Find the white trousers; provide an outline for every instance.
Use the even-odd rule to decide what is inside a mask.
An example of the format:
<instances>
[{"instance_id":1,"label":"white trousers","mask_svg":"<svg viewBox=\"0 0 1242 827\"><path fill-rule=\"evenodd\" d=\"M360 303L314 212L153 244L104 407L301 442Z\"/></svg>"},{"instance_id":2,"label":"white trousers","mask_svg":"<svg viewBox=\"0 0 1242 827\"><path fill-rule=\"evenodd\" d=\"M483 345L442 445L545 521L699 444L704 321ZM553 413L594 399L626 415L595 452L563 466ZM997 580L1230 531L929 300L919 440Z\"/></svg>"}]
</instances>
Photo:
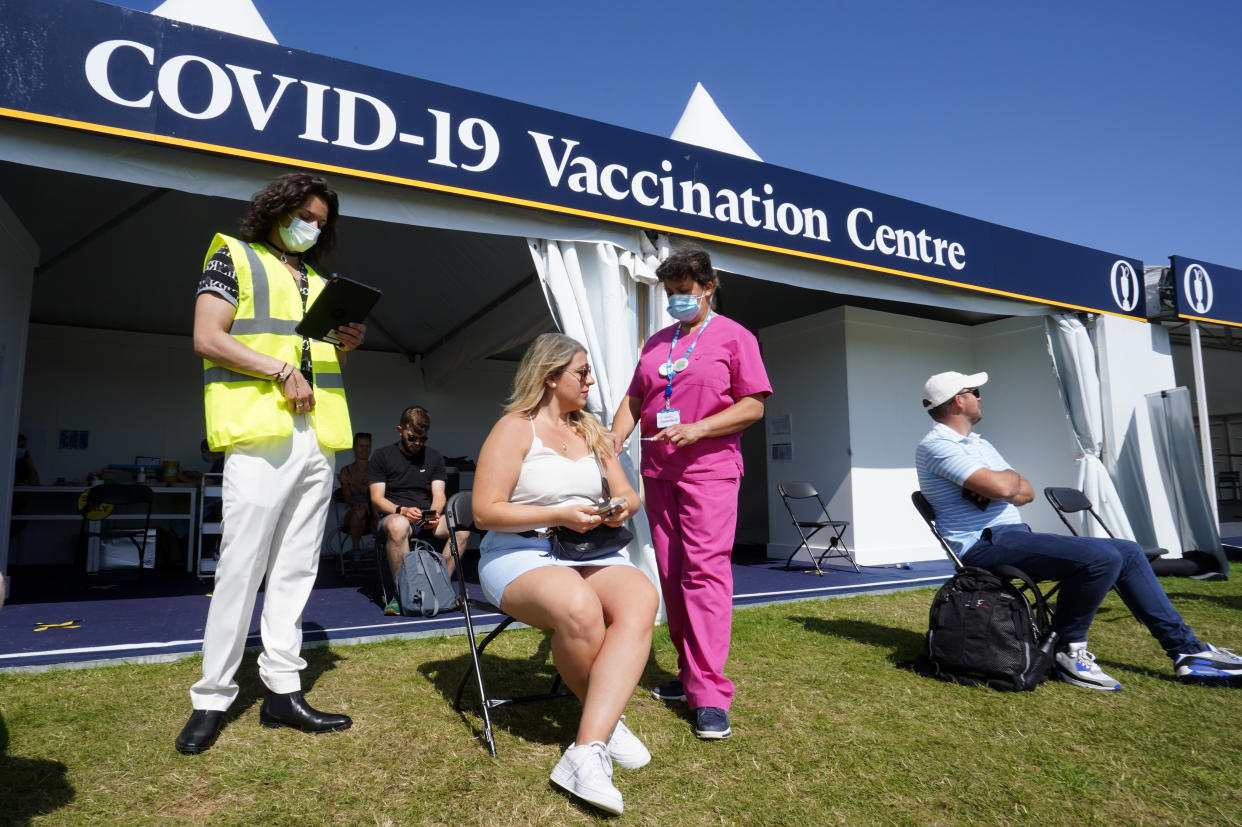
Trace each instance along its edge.
<instances>
[{"instance_id":1,"label":"white trousers","mask_svg":"<svg viewBox=\"0 0 1242 827\"><path fill-rule=\"evenodd\" d=\"M234 675L241 662L259 585L266 574L266 589L261 621L263 650L258 659L261 680L272 693L286 693L301 690L300 673L307 663L299 656L302 642L301 615L316 578L320 551L333 480L334 452L321 448L306 415L295 415L295 430L290 438L253 441L230 448L225 458L222 497L222 540L214 587L204 631L202 678L190 691L193 709L226 711L239 691Z\"/></svg>"}]
</instances>

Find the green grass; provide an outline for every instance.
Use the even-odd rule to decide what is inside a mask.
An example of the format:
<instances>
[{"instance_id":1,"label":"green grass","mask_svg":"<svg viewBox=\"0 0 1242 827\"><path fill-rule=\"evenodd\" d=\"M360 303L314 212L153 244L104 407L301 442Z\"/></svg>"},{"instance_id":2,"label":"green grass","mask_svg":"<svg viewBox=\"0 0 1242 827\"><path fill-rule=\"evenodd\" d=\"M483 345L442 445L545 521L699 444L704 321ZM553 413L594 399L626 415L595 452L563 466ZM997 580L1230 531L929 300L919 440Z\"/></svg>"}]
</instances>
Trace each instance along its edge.
<instances>
[{"instance_id":1,"label":"green grass","mask_svg":"<svg viewBox=\"0 0 1242 827\"><path fill-rule=\"evenodd\" d=\"M737 683L733 739L711 743L694 738L684 709L656 703L647 690L669 677L675 661L665 630L658 628L651 662L626 718L655 756L648 768L616 773L630 823L668 825L969 824L1242 824L1242 689L1182 685L1173 679L1167 658L1112 594L1105 602L1091 633L1100 664L1125 686L1121 693L1100 693L1049 683L1032 693L1005 694L925 679L894 665L920 653L931 590L913 592L796 603L741 611L736 616L730 674ZM348 732L319 736L261 728L256 717L263 692L248 654L234 716L214 748L200 756L180 756L171 745L189 710L187 688L196 679L199 661L0 676L0 707L8 741L0 761L0 823L73 824L580 824L608 819L551 789L546 777L575 731L577 705L571 699L496 712L499 757L493 761L478 738L479 718L454 714L450 698L469 658L460 636L307 651L310 699L321 708L351 713L356 723ZM1164 584L1201 637L1221 645L1242 645L1242 584L1166 580ZM487 664L524 688L540 689L551 674L542 634L526 629L501 635Z\"/></svg>"}]
</instances>

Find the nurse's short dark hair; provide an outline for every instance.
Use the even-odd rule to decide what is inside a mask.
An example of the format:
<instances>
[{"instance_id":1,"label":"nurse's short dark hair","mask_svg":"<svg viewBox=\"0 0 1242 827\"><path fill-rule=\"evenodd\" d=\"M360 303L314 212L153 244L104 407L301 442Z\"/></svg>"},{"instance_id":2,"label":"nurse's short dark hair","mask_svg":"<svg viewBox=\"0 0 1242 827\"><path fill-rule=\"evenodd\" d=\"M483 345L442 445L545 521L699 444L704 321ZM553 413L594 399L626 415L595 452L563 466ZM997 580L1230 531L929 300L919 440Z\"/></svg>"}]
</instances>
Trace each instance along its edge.
<instances>
[{"instance_id":1,"label":"nurse's short dark hair","mask_svg":"<svg viewBox=\"0 0 1242 827\"><path fill-rule=\"evenodd\" d=\"M719 281L712 266L709 254L702 249L686 249L676 251L666 258L656 269L656 276L662 282L678 282L688 277L704 287L711 286L718 289Z\"/></svg>"}]
</instances>

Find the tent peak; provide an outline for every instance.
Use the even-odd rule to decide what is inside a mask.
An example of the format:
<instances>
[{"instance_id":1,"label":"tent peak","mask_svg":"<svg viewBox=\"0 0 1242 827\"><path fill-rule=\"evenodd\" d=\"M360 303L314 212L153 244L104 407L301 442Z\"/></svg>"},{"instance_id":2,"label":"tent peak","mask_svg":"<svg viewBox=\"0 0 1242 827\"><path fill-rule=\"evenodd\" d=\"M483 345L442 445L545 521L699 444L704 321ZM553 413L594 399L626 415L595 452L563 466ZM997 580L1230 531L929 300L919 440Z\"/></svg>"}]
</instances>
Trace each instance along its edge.
<instances>
[{"instance_id":1,"label":"tent peak","mask_svg":"<svg viewBox=\"0 0 1242 827\"><path fill-rule=\"evenodd\" d=\"M164 0L151 14L186 23L276 44L277 41L251 0L213 0L206 2L199 0Z\"/></svg>"},{"instance_id":2,"label":"tent peak","mask_svg":"<svg viewBox=\"0 0 1242 827\"><path fill-rule=\"evenodd\" d=\"M759 161L762 160L737 132L724 115L701 83L697 83L679 121L670 137L675 140Z\"/></svg>"}]
</instances>

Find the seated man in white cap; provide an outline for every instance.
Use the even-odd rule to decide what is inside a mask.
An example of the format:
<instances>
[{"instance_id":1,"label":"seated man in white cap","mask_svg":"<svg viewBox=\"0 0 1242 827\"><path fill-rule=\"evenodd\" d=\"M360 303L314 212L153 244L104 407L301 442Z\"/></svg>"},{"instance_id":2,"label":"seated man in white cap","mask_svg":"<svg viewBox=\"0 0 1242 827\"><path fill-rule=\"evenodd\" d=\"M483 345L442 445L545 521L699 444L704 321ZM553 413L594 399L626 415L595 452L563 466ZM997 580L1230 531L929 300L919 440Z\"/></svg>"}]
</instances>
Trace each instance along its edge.
<instances>
[{"instance_id":1,"label":"seated man in white cap","mask_svg":"<svg viewBox=\"0 0 1242 827\"><path fill-rule=\"evenodd\" d=\"M971 431L982 418L980 388L988 381L987 373L944 372L930 377L924 385L922 404L936 424L917 446L915 458L920 488L936 512L938 529L965 564L985 568L1007 563L1037 579L1061 582L1052 626L1061 644L1054 660L1058 677L1076 686L1105 691L1120 690L1120 684L1102 671L1087 648L1087 631L1102 600L1114 585L1132 614L1146 626L1172 660L1177 676L1190 679L1223 679L1242 675L1242 657L1200 641L1168 600L1140 546L1132 541L1034 533L1023 523L1016 507L1033 501L1033 486L1009 465L989 442Z\"/></svg>"}]
</instances>

